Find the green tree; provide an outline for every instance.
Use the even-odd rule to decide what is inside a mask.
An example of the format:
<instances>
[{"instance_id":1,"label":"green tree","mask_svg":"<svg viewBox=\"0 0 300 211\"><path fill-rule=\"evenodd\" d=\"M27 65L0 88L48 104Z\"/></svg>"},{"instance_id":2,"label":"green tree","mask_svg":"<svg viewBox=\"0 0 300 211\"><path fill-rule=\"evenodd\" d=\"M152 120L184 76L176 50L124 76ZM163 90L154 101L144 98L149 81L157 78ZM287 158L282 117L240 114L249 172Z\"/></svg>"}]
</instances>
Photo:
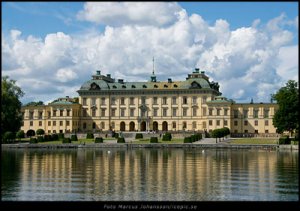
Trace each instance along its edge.
<instances>
[{"instance_id":1,"label":"green tree","mask_svg":"<svg viewBox=\"0 0 300 211\"><path fill-rule=\"evenodd\" d=\"M28 106L33 106L44 105L43 101L33 102L35 101L31 102L30 102L25 105Z\"/></svg>"},{"instance_id":2,"label":"green tree","mask_svg":"<svg viewBox=\"0 0 300 211\"><path fill-rule=\"evenodd\" d=\"M46 132L42 129L37 129L36 134L39 135L44 135L45 133Z\"/></svg>"},{"instance_id":3,"label":"green tree","mask_svg":"<svg viewBox=\"0 0 300 211\"><path fill-rule=\"evenodd\" d=\"M273 123L276 128L278 133L283 133L281 132L287 131L291 133L292 135L295 130L298 131L299 129L298 115L299 105L299 95L298 84L296 81L290 80L286 83L286 86L279 89L279 90L276 94L272 95L272 99L277 101L279 108L276 112L273 118Z\"/></svg>"},{"instance_id":4,"label":"green tree","mask_svg":"<svg viewBox=\"0 0 300 211\"><path fill-rule=\"evenodd\" d=\"M20 141L22 139L20 138L25 138L25 134L23 130L21 130L16 133L16 139L17 137Z\"/></svg>"},{"instance_id":5,"label":"green tree","mask_svg":"<svg viewBox=\"0 0 300 211\"><path fill-rule=\"evenodd\" d=\"M3 137L3 134L7 131L16 132L20 129L22 120L21 109L21 105L22 105L19 99L20 98L24 95L24 94L20 87L17 86L15 80L11 80L8 76L4 76L3 78L2 76L2 80L1 89L2 87L1 96L2 103L1 116L1 137Z\"/></svg>"}]
</instances>

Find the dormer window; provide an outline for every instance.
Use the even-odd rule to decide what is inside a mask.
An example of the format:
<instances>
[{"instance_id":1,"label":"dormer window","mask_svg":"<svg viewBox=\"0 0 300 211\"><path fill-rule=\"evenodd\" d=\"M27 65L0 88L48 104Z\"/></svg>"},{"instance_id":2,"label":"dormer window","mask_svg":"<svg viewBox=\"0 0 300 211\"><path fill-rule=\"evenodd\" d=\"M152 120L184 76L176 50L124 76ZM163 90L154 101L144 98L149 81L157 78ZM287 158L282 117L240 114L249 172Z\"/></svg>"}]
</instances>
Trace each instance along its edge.
<instances>
[{"instance_id":1,"label":"dormer window","mask_svg":"<svg viewBox=\"0 0 300 211\"><path fill-rule=\"evenodd\" d=\"M154 88L158 88L158 87L155 83Z\"/></svg>"},{"instance_id":2,"label":"dormer window","mask_svg":"<svg viewBox=\"0 0 300 211\"><path fill-rule=\"evenodd\" d=\"M132 88L136 88L136 86L134 85L132 85Z\"/></svg>"},{"instance_id":3,"label":"dormer window","mask_svg":"<svg viewBox=\"0 0 300 211\"><path fill-rule=\"evenodd\" d=\"M194 80L191 84L191 88L201 88L200 84L195 81Z\"/></svg>"},{"instance_id":4,"label":"dormer window","mask_svg":"<svg viewBox=\"0 0 300 211\"><path fill-rule=\"evenodd\" d=\"M177 88L178 87L177 84L174 84L174 88Z\"/></svg>"},{"instance_id":5,"label":"dormer window","mask_svg":"<svg viewBox=\"0 0 300 211\"><path fill-rule=\"evenodd\" d=\"M122 88L126 88L125 84L124 86L123 84Z\"/></svg>"},{"instance_id":6,"label":"dormer window","mask_svg":"<svg viewBox=\"0 0 300 211\"><path fill-rule=\"evenodd\" d=\"M117 88L114 84L113 87L115 90Z\"/></svg>"},{"instance_id":7,"label":"dormer window","mask_svg":"<svg viewBox=\"0 0 300 211\"><path fill-rule=\"evenodd\" d=\"M165 83L164 88L168 88L168 84L167 86Z\"/></svg>"},{"instance_id":8,"label":"dormer window","mask_svg":"<svg viewBox=\"0 0 300 211\"><path fill-rule=\"evenodd\" d=\"M90 90L100 90L99 84L98 86L95 82L93 82L90 87Z\"/></svg>"},{"instance_id":9,"label":"dormer window","mask_svg":"<svg viewBox=\"0 0 300 211\"><path fill-rule=\"evenodd\" d=\"M147 88L147 87L144 83L143 88Z\"/></svg>"}]
</instances>

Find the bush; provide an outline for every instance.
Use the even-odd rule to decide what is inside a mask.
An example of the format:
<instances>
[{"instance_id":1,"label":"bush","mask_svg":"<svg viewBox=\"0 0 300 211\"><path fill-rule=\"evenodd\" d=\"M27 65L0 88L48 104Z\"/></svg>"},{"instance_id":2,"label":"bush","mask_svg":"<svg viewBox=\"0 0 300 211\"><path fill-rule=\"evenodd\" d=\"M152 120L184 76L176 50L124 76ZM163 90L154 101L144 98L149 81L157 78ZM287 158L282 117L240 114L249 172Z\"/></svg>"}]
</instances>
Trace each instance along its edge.
<instances>
[{"instance_id":1,"label":"bush","mask_svg":"<svg viewBox=\"0 0 300 211\"><path fill-rule=\"evenodd\" d=\"M27 137L35 136L35 131L31 129L27 131L27 134L26 132Z\"/></svg>"},{"instance_id":2,"label":"bush","mask_svg":"<svg viewBox=\"0 0 300 211\"><path fill-rule=\"evenodd\" d=\"M16 133L16 138L21 139L21 138L25 138L25 134L23 130L21 130Z\"/></svg>"},{"instance_id":3,"label":"bush","mask_svg":"<svg viewBox=\"0 0 300 211\"><path fill-rule=\"evenodd\" d=\"M185 137L184 139L184 143L192 143L192 141L191 137Z\"/></svg>"},{"instance_id":4,"label":"bush","mask_svg":"<svg viewBox=\"0 0 300 211\"><path fill-rule=\"evenodd\" d=\"M37 135L44 135L45 133L46 132L42 129L38 129L36 132Z\"/></svg>"},{"instance_id":5,"label":"bush","mask_svg":"<svg viewBox=\"0 0 300 211\"><path fill-rule=\"evenodd\" d=\"M38 142L44 142L44 137L42 136L38 136L37 139Z\"/></svg>"},{"instance_id":6,"label":"bush","mask_svg":"<svg viewBox=\"0 0 300 211\"><path fill-rule=\"evenodd\" d=\"M143 139L143 134L141 133L136 133L135 138L136 139Z\"/></svg>"},{"instance_id":7,"label":"bush","mask_svg":"<svg viewBox=\"0 0 300 211\"><path fill-rule=\"evenodd\" d=\"M13 141L11 140L15 140L15 133L8 131L4 133L3 138L3 143L9 143Z\"/></svg>"},{"instance_id":8,"label":"bush","mask_svg":"<svg viewBox=\"0 0 300 211\"><path fill-rule=\"evenodd\" d=\"M71 139L69 138L63 138L62 141L62 143L71 143Z\"/></svg>"},{"instance_id":9,"label":"bush","mask_svg":"<svg viewBox=\"0 0 300 211\"><path fill-rule=\"evenodd\" d=\"M35 138L30 138L30 142L29 143L31 144L38 143L38 140Z\"/></svg>"},{"instance_id":10,"label":"bush","mask_svg":"<svg viewBox=\"0 0 300 211\"><path fill-rule=\"evenodd\" d=\"M44 140L45 142L52 141L52 136L50 135L44 135Z\"/></svg>"},{"instance_id":11,"label":"bush","mask_svg":"<svg viewBox=\"0 0 300 211\"><path fill-rule=\"evenodd\" d=\"M125 143L125 138L118 138L117 143Z\"/></svg>"},{"instance_id":12,"label":"bush","mask_svg":"<svg viewBox=\"0 0 300 211\"><path fill-rule=\"evenodd\" d=\"M288 136L284 136L279 138L279 142L280 146L282 144L291 144L291 141L289 137Z\"/></svg>"},{"instance_id":13,"label":"bush","mask_svg":"<svg viewBox=\"0 0 300 211\"><path fill-rule=\"evenodd\" d=\"M156 137L151 137L150 139L150 143L158 143L158 138Z\"/></svg>"},{"instance_id":14,"label":"bush","mask_svg":"<svg viewBox=\"0 0 300 211\"><path fill-rule=\"evenodd\" d=\"M101 137L96 137L95 139L95 143L103 143L103 138Z\"/></svg>"},{"instance_id":15,"label":"bush","mask_svg":"<svg viewBox=\"0 0 300 211\"><path fill-rule=\"evenodd\" d=\"M202 134L201 133L197 133L196 136L198 141L202 139Z\"/></svg>"},{"instance_id":16,"label":"bush","mask_svg":"<svg viewBox=\"0 0 300 211\"><path fill-rule=\"evenodd\" d=\"M163 136L162 140L165 141L171 141L172 137L171 133L165 133Z\"/></svg>"},{"instance_id":17,"label":"bush","mask_svg":"<svg viewBox=\"0 0 300 211\"><path fill-rule=\"evenodd\" d=\"M298 140L294 140L290 142L292 143L290 144L295 145L299 145L299 141Z\"/></svg>"},{"instance_id":18,"label":"bush","mask_svg":"<svg viewBox=\"0 0 300 211\"><path fill-rule=\"evenodd\" d=\"M63 133L59 133L58 136L58 140L63 140L64 138L64 134Z\"/></svg>"},{"instance_id":19,"label":"bush","mask_svg":"<svg viewBox=\"0 0 300 211\"><path fill-rule=\"evenodd\" d=\"M117 140L119 137L119 133L115 133L114 136Z\"/></svg>"},{"instance_id":20,"label":"bush","mask_svg":"<svg viewBox=\"0 0 300 211\"><path fill-rule=\"evenodd\" d=\"M86 138L87 139L94 139L94 137L93 133L87 133Z\"/></svg>"},{"instance_id":21,"label":"bush","mask_svg":"<svg viewBox=\"0 0 300 211\"><path fill-rule=\"evenodd\" d=\"M72 134L74 135L71 135L71 141L78 141L77 135L76 134Z\"/></svg>"},{"instance_id":22,"label":"bush","mask_svg":"<svg viewBox=\"0 0 300 211\"><path fill-rule=\"evenodd\" d=\"M53 134L52 133L51 138L53 141L59 140L58 135L59 134Z\"/></svg>"}]
</instances>

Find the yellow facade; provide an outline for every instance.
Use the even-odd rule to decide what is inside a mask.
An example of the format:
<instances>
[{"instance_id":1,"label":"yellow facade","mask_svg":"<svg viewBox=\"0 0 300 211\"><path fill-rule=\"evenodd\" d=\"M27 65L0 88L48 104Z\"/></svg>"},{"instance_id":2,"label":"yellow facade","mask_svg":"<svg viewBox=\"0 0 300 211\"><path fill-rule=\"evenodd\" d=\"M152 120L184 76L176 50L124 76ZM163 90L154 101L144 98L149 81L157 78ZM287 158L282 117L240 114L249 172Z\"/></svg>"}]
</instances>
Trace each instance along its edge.
<instances>
[{"instance_id":1,"label":"yellow facade","mask_svg":"<svg viewBox=\"0 0 300 211\"><path fill-rule=\"evenodd\" d=\"M156 77L153 73L149 82L126 82L122 79L116 80L111 78L110 74L103 76L99 71L92 76L92 80L85 82L78 91L79 95L79 104L50 104L46 106L30 107L24 107L25 116L23 130L43 128L46 133L71 132L85 132L89 131L94 132L114 130L120 131L211 131L217 128L228 127L232 133L239 134L275 134L276 130L273 125L272 120L274 113L278 106L274 103L236 103L221 96L218 83L210 82L208 78L203 71L199 73L199 69L195 69L193 73L189 74L185 81L173 81L169 79L165 82L156 81ZM63 115L52 116L55 109L59 115L62 108L63 110ZM56 126L48 125L50 121L57 121ZM28 118L31 111L34 111L33 119ZM39 118L41 110L43 112L42 119ZM67 115L67 110L73 111ZM66 121L69 121L68 126Z\"/></svg>"}]
</instances>

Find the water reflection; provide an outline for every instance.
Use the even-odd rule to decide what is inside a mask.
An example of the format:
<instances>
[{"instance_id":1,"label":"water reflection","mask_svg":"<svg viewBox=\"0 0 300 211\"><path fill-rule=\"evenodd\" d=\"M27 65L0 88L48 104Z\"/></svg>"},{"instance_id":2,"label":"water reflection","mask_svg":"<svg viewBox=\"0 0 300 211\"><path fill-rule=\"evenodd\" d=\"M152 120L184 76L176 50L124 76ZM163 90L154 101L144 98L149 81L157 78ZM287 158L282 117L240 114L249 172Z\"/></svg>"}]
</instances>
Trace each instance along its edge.
<instances>
[{"instance_id":1,"label":"water reflection","mask_svg":"<svg viewBox=\"0 0 300 211\"><path fill-rule=\"evenodd\" d=\"M241 150L211 150L189 149L137 149L133 150L121 149L100 149L63 149L53 150L35 149L17 150L2 150L2 190L2 200L66 201L81 200L89 201L93 200L100 201L148 201L225 201L229 200L264 201L298 200L298 152L292 152Z\"/></svg>"}]
</instances>

